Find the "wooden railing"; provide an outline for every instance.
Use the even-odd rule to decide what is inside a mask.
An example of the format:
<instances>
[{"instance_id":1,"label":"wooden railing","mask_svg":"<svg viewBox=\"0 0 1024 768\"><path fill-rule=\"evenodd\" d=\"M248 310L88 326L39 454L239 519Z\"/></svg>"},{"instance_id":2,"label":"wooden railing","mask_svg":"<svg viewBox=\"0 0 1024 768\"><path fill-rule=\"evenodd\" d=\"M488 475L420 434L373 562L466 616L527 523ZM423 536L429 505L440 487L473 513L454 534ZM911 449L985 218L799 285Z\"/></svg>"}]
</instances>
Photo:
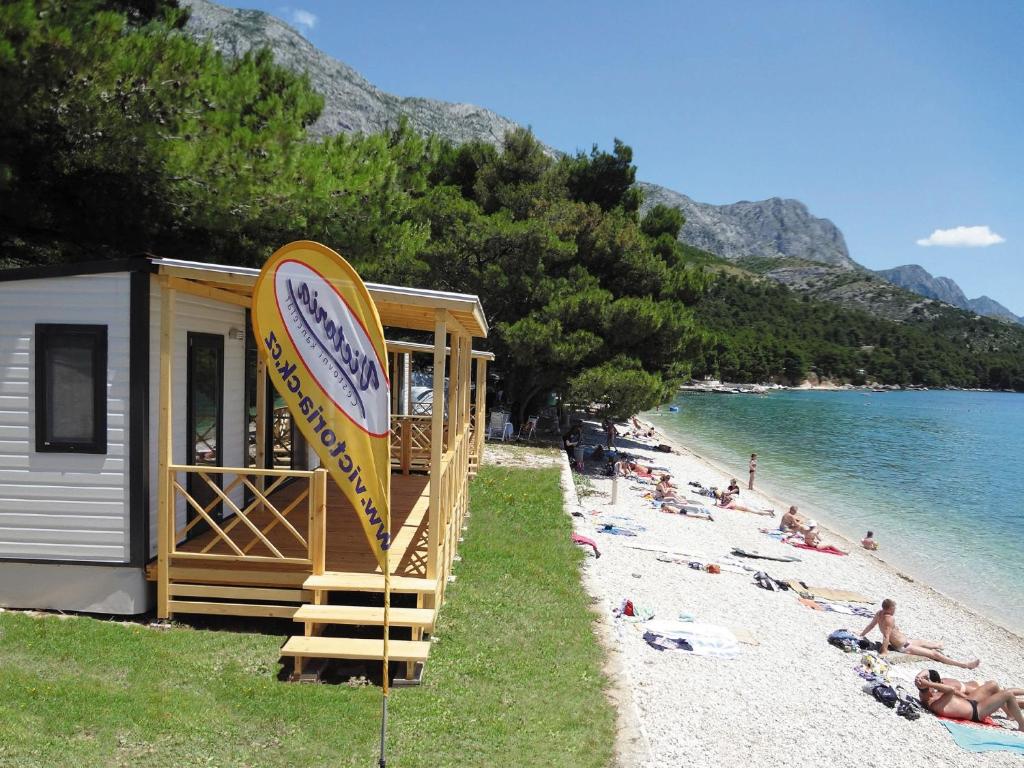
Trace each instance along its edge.
<instances>
[{"instance_id":1,"label":"wooden railing","mask_svg":"<svg viewBox=\"0 0 1024 768\"><path fill-rule=\"evenodd\" d=\"M169 465L167 482L169 518L166 534L158 537L164 556L180 561L265 563L269 562L309 567L312 573L323 573L325 553L326 470L300 471L206 466ZM270 498L288 479L305 484L281 509ZM183 543L204 524L212 534L204 544L186 547ZM179 499L194 515L182 526L177 525ZM210 501L202 505L189 490L189 475ZM220 514L214 512L219 506Z\"/></svg>"},{"instance_id":2,"label":"wooden railing","mask_svg":"<svg viewBox=\"0 0 1024 768\"><path fill-rule=\"evenodd\" d=\"M455 436L450 451L443 456L439 475L432 474L431 481L440 483L440 509L437 517L439 529L438 551L429 554L437 558L438 567L436 573L445 575L438 579L438 600L442 600L447 576L450 572L457 550L468 502L468 464L470 445L470 431L468 422L463 431Z\"/></svg>"},{"instance_id":3,"label":"wooden railing","mask_svg":"<svg viewBox=\"0 0 1024 768\"><path fill-rule=\"evenodd\" d=\"M429 469L430 462L432 425L430 416L393 415L391 421L391 461L392 469L407 474L412 470L422 471Z\"/></svg>"}]
</instances>

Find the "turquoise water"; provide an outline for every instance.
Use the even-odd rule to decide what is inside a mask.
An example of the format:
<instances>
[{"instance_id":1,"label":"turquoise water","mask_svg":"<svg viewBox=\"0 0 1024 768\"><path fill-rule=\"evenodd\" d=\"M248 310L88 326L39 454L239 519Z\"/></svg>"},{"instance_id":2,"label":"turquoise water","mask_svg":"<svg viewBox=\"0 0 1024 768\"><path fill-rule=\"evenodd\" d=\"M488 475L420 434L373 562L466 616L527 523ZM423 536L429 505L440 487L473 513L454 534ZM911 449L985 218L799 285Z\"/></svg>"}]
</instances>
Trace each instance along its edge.
<instances>
[{"instance_id":1,"label":"turquoise water","mask_svg":"<svg viewBox=\"0 0 1024 768\"><path fill-rule=\"evenodd\" d=\"M857 543L870 528L881 544L880 555L903 570L1019 633L1024 629L1024 394L959 392L774 392L765 396L701 394L682 394L675 402L681 411L648 414L666 433L737 473L745 487L747 462L751 452L759 453L758 486L775 497L794 504Z\"/></svg>"}]
</instances>

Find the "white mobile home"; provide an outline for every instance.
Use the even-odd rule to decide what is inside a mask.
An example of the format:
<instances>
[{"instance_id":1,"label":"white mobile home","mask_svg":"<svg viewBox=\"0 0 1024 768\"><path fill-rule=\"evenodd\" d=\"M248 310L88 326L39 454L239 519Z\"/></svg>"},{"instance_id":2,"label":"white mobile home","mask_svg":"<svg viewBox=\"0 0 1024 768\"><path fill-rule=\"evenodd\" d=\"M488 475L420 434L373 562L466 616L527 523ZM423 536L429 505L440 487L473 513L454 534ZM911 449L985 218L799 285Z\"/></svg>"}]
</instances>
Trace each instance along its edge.
<instances>
[{"instance_id":1,"label":"white mobile home","mask_svg":"<svg viewBox=\"0 0 1024 768\"><path fill-rule=\"evenodd\" d=\"M257 270L153 258L0 271L0 606L125 614L223 613L253 616L290 616L325 589L379 591L373 567L359 545L358 519L327 483L274 399L248 327ZM433 355L434 401L458 404L421 416L397 401L402 388L394 388L392 431L392 523L395 534L394 571L420 607L438 604L454 553L467 498L466 481L480 454L487 354L472 351L471 338L487 336L487 324L476 296L369 284L384 326L433 333L434 345L388 343L392 367L408 373L413 352ZM427 623L416 613L420 636Z\"/></svg>"}]
</instances>

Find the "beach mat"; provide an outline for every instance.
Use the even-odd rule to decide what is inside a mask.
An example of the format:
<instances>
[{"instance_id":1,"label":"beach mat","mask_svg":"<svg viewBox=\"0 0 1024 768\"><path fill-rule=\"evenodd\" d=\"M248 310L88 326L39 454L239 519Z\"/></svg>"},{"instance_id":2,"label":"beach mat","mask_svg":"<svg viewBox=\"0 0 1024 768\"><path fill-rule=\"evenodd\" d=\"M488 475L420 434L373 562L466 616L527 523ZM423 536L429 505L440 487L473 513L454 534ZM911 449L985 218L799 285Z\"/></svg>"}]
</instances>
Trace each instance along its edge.
<instances>
[{"instance_id":1,"label":"beach mat","mask_svg":"<svg viewBox=\"0 0 1024 768\"><path fill-rule=\"evenodd\" d=\"M745 645L758 646L759 642L749 629L738 627L726 626L733 634L738 642Z\"/></svg>"},{"instance_id":2,"label":"beach mat","mask_svg":"<svg viewBox=\"0 0 1024 768\"><path fill-rule=\"evenodd\" d=\"M944 720L942 723L950 733L957 745L966 750L972 752L1005 751L1024 755L1024 735L1018 732L1005 729L998 731L992 728L978 728Z\"/></svg>"},{"instance_id":3,"label":"beach mat","mask_svg":"<svg viewBox=\"0 0 1024 768\"><path fill-rule=\"evenodd\" d=\"M871 603L876 601L857 592L847 590L835 589L813 586L805 586L796 580L790 580L786 582L793 590L799 593L810 593L812 597L830 601L841 602L848 602Z\"/></svg>"},{"instance_id":4,"label":"beach mat","mask_svg":"<svg viewBox=\"0 0 1024 768\"><path fill-rule=\"evenodd\" d=\"M732 554L741 557L753 559L760 559L781 562L800 562L800 558L789 556L785 556L781 557L761 554L755 551L748 551L738 548L732 548Z\"/></svg>"}]
</instances>

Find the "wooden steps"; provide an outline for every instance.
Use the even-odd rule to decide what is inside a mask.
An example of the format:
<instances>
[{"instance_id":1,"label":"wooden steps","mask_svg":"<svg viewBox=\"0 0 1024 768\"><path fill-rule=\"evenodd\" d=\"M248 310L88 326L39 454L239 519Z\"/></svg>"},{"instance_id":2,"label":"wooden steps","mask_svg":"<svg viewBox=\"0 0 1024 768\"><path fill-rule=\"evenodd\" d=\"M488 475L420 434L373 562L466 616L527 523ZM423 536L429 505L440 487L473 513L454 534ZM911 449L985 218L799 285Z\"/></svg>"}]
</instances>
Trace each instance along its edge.
<instances>
[{"instance_id":1,"label":"wooden steps","mask_svg":"<svg viewBox=\"0 0 1024 768\"><path fill-rule=\"evenodd\" d=\"M310 637L296 636L289 639L281 649L281 655L310 658L321 658L363 660L383 660L383 639L345 638L314 636ZM389 661L425 662L428 657L431 643L427 641L388 640Z\"/></svg>"},{"instance_id":2,"label":"wooden steps","mask_svg":"<svg viewBox=\"0 0 1024 768\"><path fill-rule=\"evenodd\" d=\"M367 592L384 592L384 578L382 574L373 573L326 572L321 575L312 575L307 577L302 585L304 589L312 590ZM393 576L390 579L390 588L392 593L415 594L435 594L437 587L437 579L426 579L413 577Z\"/></svg>"},{"instance_id":3,"label":"wooden steps","mask_svg":"<svg viewBox=\"0 0 1024 768\"><path fill-rule=\"evenodd\" d=\"M307 604L300 607L292 617L294 621L331 624L368 626L384 626L384 607L376 607L337 605L319 605ZM411 627L432 631L436 612L426 608L400 608L392 607L389 612L389 622L390 626Z\"/></svg>"}]
</instances>

